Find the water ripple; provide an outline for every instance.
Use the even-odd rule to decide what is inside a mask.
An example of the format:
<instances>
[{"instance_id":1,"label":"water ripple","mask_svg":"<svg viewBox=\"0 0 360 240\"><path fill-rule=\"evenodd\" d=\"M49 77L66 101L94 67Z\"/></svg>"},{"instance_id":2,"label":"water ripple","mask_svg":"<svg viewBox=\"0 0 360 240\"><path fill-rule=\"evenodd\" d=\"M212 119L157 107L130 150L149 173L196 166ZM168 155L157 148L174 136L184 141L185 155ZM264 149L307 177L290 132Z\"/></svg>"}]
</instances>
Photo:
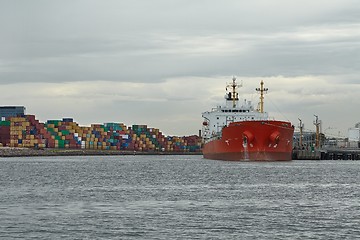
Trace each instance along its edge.
<instances>
[{"instance_id":1,"label":"water ripple","mask_svg":"<svg viewBox=\"0 0 360 240\"><path fill-rule=\"evenodd\" d=\"M20 158L0 160L0 238L5 239L196 239L356 239L360 234L360 205L358 201L360 193L359 180L360 161L324 161L314 162L298 161L282 163L247 163L212 161L207 161L198 156L110 156L108 157L72 157Z\"/></svg>"}]
</instances>

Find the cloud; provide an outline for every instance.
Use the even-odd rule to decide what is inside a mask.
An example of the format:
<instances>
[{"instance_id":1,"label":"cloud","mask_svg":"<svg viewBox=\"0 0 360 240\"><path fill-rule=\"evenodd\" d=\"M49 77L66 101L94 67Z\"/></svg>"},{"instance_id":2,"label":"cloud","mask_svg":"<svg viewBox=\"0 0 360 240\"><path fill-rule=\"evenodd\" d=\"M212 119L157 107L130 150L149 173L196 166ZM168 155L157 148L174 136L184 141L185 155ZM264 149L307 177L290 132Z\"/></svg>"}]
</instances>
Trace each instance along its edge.
<instances>
[{"instance_id":1,"label":"cloud","mask_svg":"<svg viewBox=\"0 0 360 240\"><path fill-rule=\"evenodd\" d=\"M82 1L35 1L27 2L14 0L5 3L0 10L0 27L2 31L0 42L0 82L3 93L0 100L8 105L25 105L29 112L36 114L43 120L66 116L73 117L83 124L110 121L123 121L128 124L139 122L159 128L170 134L184 134L197 133L201 119L201 113L223 102L224 87L234 74L244 81L243 96L256 104L258 96L253 90L263 79L269 87L267 107L276 117L288 119L296 123L298 117L302 117L309 127L312 123L312 117L315 113L324 119L324 124L340 128L345 132L348 127L359 121L353 113L358 106L355 92L359 90L360 62L360 18L358 14L360 6L355 0L331 1L326 0L293 2L283 0L269 1L262 0L248 1L227 0L223 2L209 0L191 1L186 0L122 1Z\"/></svg>"}]
</instances>

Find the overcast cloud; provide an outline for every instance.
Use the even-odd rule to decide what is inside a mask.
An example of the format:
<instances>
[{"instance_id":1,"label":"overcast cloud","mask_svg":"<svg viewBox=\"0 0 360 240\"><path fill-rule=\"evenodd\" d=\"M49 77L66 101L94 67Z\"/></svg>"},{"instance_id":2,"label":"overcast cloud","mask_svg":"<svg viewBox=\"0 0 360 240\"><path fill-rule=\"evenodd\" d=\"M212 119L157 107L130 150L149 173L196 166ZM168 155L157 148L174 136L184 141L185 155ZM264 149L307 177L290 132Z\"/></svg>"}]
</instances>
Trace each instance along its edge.
<instances>
[{"instance_id":1,"label":"overcast cloud","mask_svg":"<svg viewBox=\"0 0 360 240\"><path fill-rule=\"evenodd\" d=\"M299 117L303 120L306 129L313 129L314 113L323 121L323 132L336 135L347 135L347 130L360 120L359 108L360 76L360 4L355 0L312 1L266 0L227 0L223 1L207 0L63 0L59 1L37 0L28 1L16 0L0 0L0 81L2 92L0 99L1 105L25 105L29 114L35 114L40 121L72 117L81 125L88 125L92 123L123 122L127 125L144 124L157 128L170 135L184 135L197 134L202 122L201 113L223 102L225 86L234 75L245 84L239 93L256 104L259 97L254 90L262 79L270 90L265 99L265 107L271 116L284 120L289 120L297 126Z\"/></svg>"}]
</instances>

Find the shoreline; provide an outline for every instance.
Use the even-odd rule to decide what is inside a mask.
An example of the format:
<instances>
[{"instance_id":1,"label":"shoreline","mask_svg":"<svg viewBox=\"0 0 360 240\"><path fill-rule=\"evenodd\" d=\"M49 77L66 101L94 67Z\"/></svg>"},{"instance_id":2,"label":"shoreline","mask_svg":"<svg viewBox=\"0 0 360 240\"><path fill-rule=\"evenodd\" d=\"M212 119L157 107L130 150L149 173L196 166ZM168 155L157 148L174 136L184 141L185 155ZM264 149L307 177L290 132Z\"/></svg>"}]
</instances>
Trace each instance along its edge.
<instances>
[{"instance_id":1,"label":"shoreline","mask_svg":"<svg viewBox=\"0 0 360 240\"><path fill-rule=\"evenodd\" d=\"M2 147L0 150L0 158L15 157L25 157L48 156L106 156L129 155L202 155L202 152L146 152L132 151L110 150L84 149L54 149L48 148L42 149L20 148Z\"/></svg>"}]
</instances>

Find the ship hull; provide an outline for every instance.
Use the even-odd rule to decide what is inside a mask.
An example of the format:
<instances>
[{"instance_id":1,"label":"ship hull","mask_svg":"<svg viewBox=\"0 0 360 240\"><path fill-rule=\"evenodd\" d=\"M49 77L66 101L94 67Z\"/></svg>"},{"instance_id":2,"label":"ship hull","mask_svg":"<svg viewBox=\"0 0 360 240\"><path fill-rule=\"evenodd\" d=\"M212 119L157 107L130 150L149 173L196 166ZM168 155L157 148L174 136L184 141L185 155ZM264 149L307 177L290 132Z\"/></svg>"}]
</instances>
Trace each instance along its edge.
<instances>
[{"instance_id":1,"label":"ship hull","mask_svg":"<svg viewBox=\"0 0 360 240\"><path fill-rule=\"evenodd\" d=\"M244 121L242 122L235 122L230 124L222 130L221 137L215 138L205 143L203 147L203 155L205 159L235 161L290 161L292 158L292 148L294 127L289 122L279 121Z\"/></svg>"}]
</instances>

